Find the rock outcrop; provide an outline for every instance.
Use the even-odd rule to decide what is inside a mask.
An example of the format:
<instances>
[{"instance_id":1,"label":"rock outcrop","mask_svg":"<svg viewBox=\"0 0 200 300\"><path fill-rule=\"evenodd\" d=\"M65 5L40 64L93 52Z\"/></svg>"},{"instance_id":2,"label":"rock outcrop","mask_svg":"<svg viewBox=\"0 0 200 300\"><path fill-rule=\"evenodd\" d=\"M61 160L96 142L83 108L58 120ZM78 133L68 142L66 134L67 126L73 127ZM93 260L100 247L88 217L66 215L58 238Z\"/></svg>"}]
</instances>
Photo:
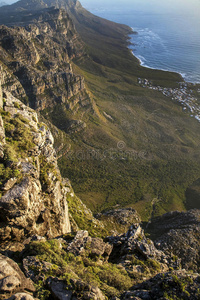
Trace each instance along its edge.
<instances>
[{"instance_id":1,"label":"rock outcrop","mask_svg":"<svg viewBox=\"0 0 200 300\"><path fill-rule=\"evenodd\" d=\"M114 234L117 234L126 232L130 227L133 224L137 224L141 223L141 219L137 212L134 209L130 208L125 208L121 209L115 209L107 211L102 213L98 213L95 217L100 220L106 222L107 226L108 226L109 223L109 226Z\"/></svg>"},{"instance_id":2,"label":"rock outcrop","mask_svg":"<svg viewBox=\"0 0 200 300\"><path fill-rule=\"evenodd\" d=\"M184 270L178 270L180 271L175 271L168 273L162 273L157 275L149 280L137 285L132 287L131 291L124 293L121 298L123 300L137 299L138 300L146 300L169 299L199 299L199 291L200 285L199 278L200 280L199 274L191 274Z\"/></svg>"},{"instance_id":3,"label":"rock outcrop","mask_svg":"<svg viewBox=\"0 0 200 300\"><path fill-rule=\"evenodd\" d=\"M104 243L104 241L100 238L91 238L88 233L87 231L78 231L74 239L69 245L67 249L70 253L72 253L77 256L80 255L87 255L87 257L91 258L95 258L95 260L98 260L107 261L112 251L112 245L108 243Z\"/></svg>"},{"instance_id":4,"label":"rock outcrop","mask_svg":"<svg viewBox=\"0 0 200 300\"><path fill-rule=\"evenodd\" d=\"M188 270L198 271L200 270L200 266L199 262L200 258L200 246L199 242L200 236L200 210L193 209L187 212L177 212L177 211L166 214L153 220L148 226L148 230L154 238L156 244L158 248L168 253L172 253L181 259L181 265Z\"/></svg>"},{"instance_id":5,"label":"rock outcrop","mask_svg":"<svg viewBox=\"0 0 200 300\"><path fill-rule=\"evenodd\" d=\"M77 300L83 298L81 299L90 300L105 300L106 298L98 287L91 286L91 285L87 283L80 280L71 280L71 284L73 285L76 292L74 292L68 289L70 288L65 284L63 280L59 280L58 278L48 278L47 283L48 286L52 294L56 299L61 300L65 299L68 300Z\"/></svg>"},{"instance_id":6,"label":"rock outcrop","mask_svg":"<svg viewBox=\"0 0 200 300\"><path fill-rule=\"evenodd\" d=\"M30 292L34 292L35 288L32 281L30 279L26 278L24 274L20 269L18 265L12 260L5 256L1 255L0 256L0 299L6 299L8 298L12 295L11 299L25 299L29 300L33 299L30 294L24 293L24 291Z\"/></svg>"},{"instance_id":7,"label":"rock outcrop","mask_svg":"<svg viewBox=\"0 0 200 300\"><path fill-rule=\"evenodd\" d=\"M3 106L3 100L2 89L1 84L2 86L2 69L0 65L0 110Z\"/></svg>"},{"instance_id":8,"label":"rock outcrop","mask_svg":"<svg viewBox=\"0 0 200 300\"><path fill-rule=\"evenodd\" d=\"M33 234L38 234L45 236L52 237L70 232L70 225L68 213L68 207L66 199L67 194L70 190L66 181L62 179L57 164L56 154L53 146L54 140L50 131L44 123L39 123L37 113L12 96L9 92L4 92L4 105L1 113L2 117L1 122L1 146L2 150L1 161L1 186L2 192L0 200L0 233L1 241L12 240L21 240Z\"/></svg>"},{"instance_id":9,"label":"rock outcrop","mask_svg":"<svg viewBox=\"0 0 200 300\"><path fill-rule=\"evenodd\" d=\"M136 223L130 227L127 233L119 235L109 237L106 239L109 243L113 245L113 250L111 254L109 260L115 263L121 264L126 268L128 272L132 272L139 273L147 275L147 273L165 271L169 270L169 267L178 268L180 263L178 260L174 260L171 255L166 255L164 252L157 249L154 244L153 241L146 237L143 230L140 225ZM145 264L140 264L142 260ZM145 269L147 272L145 274Z\"/></svg>"}]
</instances>

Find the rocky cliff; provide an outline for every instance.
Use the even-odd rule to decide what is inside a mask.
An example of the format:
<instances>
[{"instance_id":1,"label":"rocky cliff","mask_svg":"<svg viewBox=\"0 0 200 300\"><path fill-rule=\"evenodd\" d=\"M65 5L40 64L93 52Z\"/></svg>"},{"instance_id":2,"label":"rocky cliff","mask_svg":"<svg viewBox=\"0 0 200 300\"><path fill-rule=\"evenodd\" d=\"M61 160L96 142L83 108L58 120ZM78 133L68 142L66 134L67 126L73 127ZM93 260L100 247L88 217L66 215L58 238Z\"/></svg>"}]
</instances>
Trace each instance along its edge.
<instances>
[{"instance_id":1,"label":"rocky cliff","mask_svg":"<svg viewBox=\"0 0 200 300\"><path fill-rule=\"evenodd\" d=\"M27 107L8 92L4 90L1 111L1 117L0 121L1 127L1 174L0 225L0 231L1 241L16 240L21 240L33 234L39 234L43 236L53 237L70 232L70 226L68 214L68 206L66 200L67 193L69 193L71 189L68 183L61 176L57 164L56 154L53 146L54 142L53 136L45 124L39 122L37 113L31 109Z\"/></svg>"},{"instance_id":2,"label":"rocky cliff","mask_svg":"<svg viewBox=\"0 0 200 300\"><path fill-rule=\"evenodd\" d=\"M47 9L37 15L33 15L29 18L28 25L22 24L25 27L19 27L9 28L5 26L1 26L0 31L0 59L7 67L13 75L20 83L23 88L23 92L17 89L13 89L12 81L6 75L4 79L4 88L13 92L15 96L19 97L27 101L31 107L41 110L47 107L55 105L57 103L65 103L68 108L73 109L75 105L85 97L84 92L84 79L80 76L74 74L71 64L71 59L82 54L83 50L83 45L80 38L75 30L74 26L66 11L55 9Z\"/></svg>"}]
</instances>

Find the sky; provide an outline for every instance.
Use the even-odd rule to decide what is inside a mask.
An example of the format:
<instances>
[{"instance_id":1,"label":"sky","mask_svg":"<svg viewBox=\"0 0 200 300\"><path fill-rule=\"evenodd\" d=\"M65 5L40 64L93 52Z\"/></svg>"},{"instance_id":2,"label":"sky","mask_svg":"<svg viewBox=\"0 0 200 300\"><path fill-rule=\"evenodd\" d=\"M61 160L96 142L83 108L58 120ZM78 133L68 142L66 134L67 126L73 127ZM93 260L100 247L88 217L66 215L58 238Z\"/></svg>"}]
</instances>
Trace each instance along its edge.
<instances>
[{"instance_id":1,"label":"sky","mask_svg":"<svg viewBox=\"0 0 200 300\"><path fill-rule=\"evenodd\" d=\"M4 2L8 4L11 4L17 2L16 0L0 0L0 2Z\"/></svg>"},{"instance_id":2,"label":"sky","mask_svg":"<svg viewBox=\"0 0 200 300\"><path fill-rule=\"evenodd\" d=\"M90 9L94 10L97 8L105 8L113 6L113 9L123 9L123 7L126 7L130 5L130 7L137 9L138 7L140 10L147 11L159 11L162 9L164 12L165 10L172 11L172 10L176 13L180 11L184 11L191 14L198 15L200 18L200 0L169 0L165 1L159 0L79 0L84 7ZM0 0L0 2L5 2L9 4L16 2L18 2L15 0Z\"/></svg>"},{"instance_id":3,"label":"sky","mask_svg":"<svg viewBox=\"0 0 200 300\"><path fill-rule=\"evenodd\" d=\"M118 8L123 9L123 7L126 7L130 5L130 7L137 9L138 7L141 11L141 9L145 11L159 11L163 10L163 13L165 10L172 11L172 10L176 13L180 11L181 12L186 11L184 12L189 13L200 16L200 0L169 0L165 1L157 0L80 0L81 4L86 8L92 8L93 10L96 8L104 7L104 8L113 6L113 10Z\"/></svg>"}]
</instances>

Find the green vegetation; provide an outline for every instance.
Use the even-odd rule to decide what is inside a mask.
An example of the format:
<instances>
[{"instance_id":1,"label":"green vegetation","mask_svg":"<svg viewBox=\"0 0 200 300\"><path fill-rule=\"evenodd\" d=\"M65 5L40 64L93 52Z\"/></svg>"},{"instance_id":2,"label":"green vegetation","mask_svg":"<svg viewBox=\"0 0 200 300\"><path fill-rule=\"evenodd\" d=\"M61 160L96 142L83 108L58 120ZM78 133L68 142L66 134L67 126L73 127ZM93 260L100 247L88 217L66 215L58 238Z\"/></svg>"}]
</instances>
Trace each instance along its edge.
<instances>
[{"instance_id":1,"label":"green vegetation","mask_svg":"<svg viewBox=\"0 0 200 300\"><path fill-rule=\"evenodd\" d=\"M15 102L14 105L14 107L20 109L20 104L17 102Z\"/></svg>"},{"instance_id":2,"label":"green vegetation","mask_svg":"<svg viewBox=\"0 0 200 300\"><path fill-rule=\"evenodd\" d=\"M2 186L11 178L16 178L19 182L21 178L21 174L20 169L17 165L19 158L20 157L24 158L31 149L35 147L35 145L33 142L33 136L30 127L28 126L29 120L25 118L20 114L17 114L13 119L10 114L11 113L1 110L1 115L3 119L4 123L6 139L6 143L3 147L4 152L4 156L0 164L0 185Z\"/></svg>"},{"instance_id":3,"label":"green vegetation","mask_svg":"<svg viewBox=\"0 0 200 300\"><path fill-rule=\"evenodd\" d=\"M42 184L44 190L46 190L46 188L52 184L51 180L53 179L48 175L52 174L57 180L61 180L61 177L56 168L54 164L48 162L44 156L40 156L39 158L40 162L40 180Z\"/></svg>"},{"instance_id":4,"label":"green vegetation","mask_svg":"<svg viewBox=\"0 0 200 300\"><path fill-rule=\"evenodd\" d=\"M142 267L142 273L149 274L155 274L161 271L160 263L155 260L152 259L142 260L137 259L133 254L131 261L131 265L138 265ZM134 274L134 278L136 276L137 279L137 274Z\"/></svg>"},{"instance_id":5,"label":"green vegetation","mask_svg":"<svg viewBox=\"0 0 200 300\"><path fill-rule=\"evenodd\" d=\"M43 242L31 242L26 250L26 255L34 255L41 262L48 262L52 264L49 269L43 272L41 266L35 267L35 265L29 268L34 272L35 275L39 275L42 272L45 279L52 275L64 280L69 287L73 285L75 290L79 297L81 297L81 291L76 288L72 279L79 279L84 282L95 287L99 287L104 294L110 299L115 296L118 297L125 291L135 284L140 282L145 275L145 278L152 277L152 275L157 274L161 270L158 262L151 259L143 260L138 259L133 255L129 262L129 266L125 268L119 264L117 265L113 263L105 261L102 257L91 257L90 253L91 249L89 244L84 248L85 250L78 256L67 251L69 243L73 240L74 236L70 235L64 236L65 241L61 246L60 241L54 239ZM43 289L41 283L36 284L37 293L37 297L39 297L40 293ZM134 271L133 266L141 266L141 271ZM44 289L45 292L42 299L44 299L47 291Z\"/></svg>"},{"instance_id":6,"label":"green vegetation","mask_svg":"<svg viewBox=\"0 0 200 300\"><path fill-rule=\"evenodd\" d=\"M70 284L70 279L80 279L92 285L100 288L104 292L107 297L119 296L121 292L122 292L128 289L132 286L134 281L129 276L127 272L121 267L111 263L107 263L101 264L87 257L87 254L82 256L75 256L71 253L67 253L64 248L62 250L59 245L59 241L54 240L50 240L46 242L32 242L29 247L29 253L36 255L39 260L49 262L53 264L52 269L48 271L44 276L49 277L53 271L53 275L61 278L65 280L66 284ZM42 289L40 284L36 286L38 293L38 298ZM37 275L39 270L33 269L33 270Z\"/></svg>"},{"instance_id":7,"label":"green vegetation","mask_svg":"<svg viewBox=\"0 0 200 300\"><path fill-rule=\"evenodd\" d=\"M190 294L188 290L190 290L190 285L194 284L193 283L193 279L188 276L182 277L180 278L176 275L172 273L172 281L168 282L164 278L163 285L164 297L169 300L174 299L180 300L185 299L190 299ZM175 289L174 289L177 293L177 291L182 295L181 297L177 297L173 290L173 286Z\"/></svg>"},{"instance_id":8,"label":"green vegetation","mask_svg":"<svg viewBox=\"0 0 200 300\"><path fill-rule=\"evenodd\" d=\"M26 155L35 145L33 142L33 138L31 130L29 126L26 126L29 124L29 120L25 118L20 114L18 114L13 118L12 119L10 113L1 110L1 114L3 118L4 122L6 138L7 148L6 159L8 160L15 161L17 158L17 156L23 157L27 156Z\"/></svg>"},{"instance_id":9,"label":"green vegetation","mask_svg":"<svg viewBox=\"0 0 200 300\"><path fill-rule=\"evenodd\" d=\"M76 195L71 196L68 192L67 196L67 200L69 209L69 212L75 221L78 226L82 230L86 230L89 232L90 236L97 237L104 237L108 235L109 229L108 227L107 229L107 223L105 227L99 222L97 220L93 218L93 216L83 204Z\"/></svg>"},{"instance_id":10,"label":"green vegetation","mask_svg":"<svg viewBox=\"0 0 200 300\"><path fill-rule=\"evenodd\" d=\"M124 207L130 206L138 210L144 220L148 220L152 216L160 215L170 210L185 210L187 200L186 189L199 178L200 159L198 154L200 142L199 123L186 112L183 112L180 104L173 101L159 92L142 88L138 83L138 77L149 79L156 85L175 87L182 78L178 74L143 68L139 65L138 61L127 48L127 35L131 32L128 27L116 24L93 16L83 9L70 12L77 28L86 45L85 50L88 55L74 60L73 69L79 74L84 76L88 93L92 102L90 110L83 108L70 112L63 103L52 109L47 108L43 113L45 117L50 119L59 128L67 133L60 141L66 143L66 149L70 143L70 151L66 151L59 161L59 166L64 177L70 178L76 193L92 211L97 212L119 205ZM88 126L80 133L68 135L69 121L73 119L82 119ZM123 140L122 148L117 144Z\"/></svg>"}]
</instances>

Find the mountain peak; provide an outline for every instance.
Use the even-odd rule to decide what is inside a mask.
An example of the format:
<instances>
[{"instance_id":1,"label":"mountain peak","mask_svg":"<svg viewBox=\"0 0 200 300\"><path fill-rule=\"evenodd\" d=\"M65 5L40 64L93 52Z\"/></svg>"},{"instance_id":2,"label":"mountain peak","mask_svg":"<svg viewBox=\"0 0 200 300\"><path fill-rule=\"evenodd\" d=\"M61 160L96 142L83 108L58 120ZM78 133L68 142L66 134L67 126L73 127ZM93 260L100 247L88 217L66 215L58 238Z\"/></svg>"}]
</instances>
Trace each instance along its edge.
<instances>
[{"instance_id":1,"label":"mountain peak","mask_svg":"<svg viewBox=\"0 0 200 300\"><path fill-rule=\"evenodd\" d=\"M79 1L77 0L21 0L11 5L4 6L4 10L6 9L10 11L19 11L28 10L35 11L35 10L47 8L51 7L60 8L64 8L66 9L70 7L74 7L78 4L80 5Z\"/></svg>"}]
</instances>

